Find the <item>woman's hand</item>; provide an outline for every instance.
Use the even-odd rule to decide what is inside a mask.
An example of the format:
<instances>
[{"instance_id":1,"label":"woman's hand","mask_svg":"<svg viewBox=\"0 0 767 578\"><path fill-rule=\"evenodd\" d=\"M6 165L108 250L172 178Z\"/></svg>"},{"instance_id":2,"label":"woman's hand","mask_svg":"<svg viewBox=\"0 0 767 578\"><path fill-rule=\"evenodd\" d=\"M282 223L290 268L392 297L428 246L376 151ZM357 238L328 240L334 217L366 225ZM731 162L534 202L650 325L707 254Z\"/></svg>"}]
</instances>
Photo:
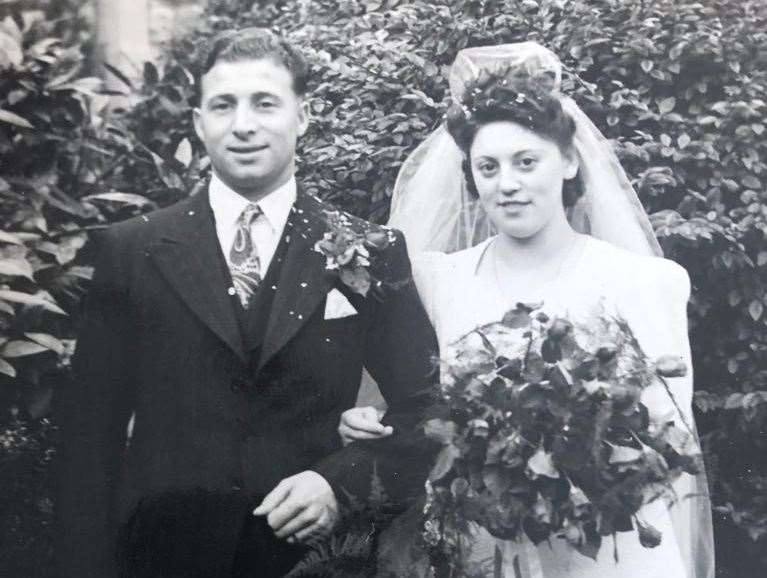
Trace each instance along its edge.
<instances>
[{"instance_id":1,"label":"woman's hand","mask_svg":"<svg viewBox=\"0 0 767 578\"><path fill-rule=\"evenodd\" d=\"M344 445L356 440L377 439L391 435L394 432L392 426L385 426L379 422L385 413L372 406L355 407L345 411L342 415L338 429L338 432L342 439Z\"/></svg>"}]
</instances>

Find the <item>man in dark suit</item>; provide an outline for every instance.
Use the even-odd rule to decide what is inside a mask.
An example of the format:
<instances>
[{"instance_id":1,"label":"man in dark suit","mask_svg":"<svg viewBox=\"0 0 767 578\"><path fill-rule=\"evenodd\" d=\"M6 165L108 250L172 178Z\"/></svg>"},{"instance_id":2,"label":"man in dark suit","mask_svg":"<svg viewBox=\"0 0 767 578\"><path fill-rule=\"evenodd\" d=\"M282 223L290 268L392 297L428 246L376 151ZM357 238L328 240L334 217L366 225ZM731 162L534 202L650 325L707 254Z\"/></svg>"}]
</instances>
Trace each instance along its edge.
<instances>
[{"instance_id":1,"label":"man in dark suit","mask_svg":"<svg viewBox=\"0 0 767 578\"><path fill-rule=\"evenodd\" d=\"M56 404L61 428L58 556L62 578L110 578L116 574L115 549L119 549L121 574L146 577L280 576L303 554L302 543L327 534L337 523L339 502L367 499L375 471L392 503L402 503L421 488L429 460L402 460L424 450L416 433L424 392L433 380L436 342L412 282L405 244L401 234L344 215L343 224L368 241L356 256L356 269L315 249L329 231L334 208L300 191L294 179L296 141L307 130L306 65L300 54L283 40L260 28L221 33L211 41L200 70L200 103L194 114L195 128L210 157L213 173L208 190L173 206L111 227L103 238L73 362L74 383L61 391ZM375 377L389 406L387 420L396 433L385 440L342 446L336 431L341 412L354 405L363 366ZM375 281L369 293L364 286L368 275Z\"/></svg>"}]
</instances>

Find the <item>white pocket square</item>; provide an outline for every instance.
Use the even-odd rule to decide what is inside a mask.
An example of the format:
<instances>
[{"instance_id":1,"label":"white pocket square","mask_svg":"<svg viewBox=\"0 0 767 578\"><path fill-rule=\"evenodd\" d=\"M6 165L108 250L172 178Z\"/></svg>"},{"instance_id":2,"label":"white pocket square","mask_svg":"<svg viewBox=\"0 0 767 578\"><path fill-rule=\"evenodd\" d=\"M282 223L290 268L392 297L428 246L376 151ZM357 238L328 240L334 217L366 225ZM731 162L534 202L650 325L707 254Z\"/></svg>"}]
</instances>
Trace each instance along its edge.
<instances>
[{"instance_id":1,"label":"white pocket square","mask_svg":"<svg viewBox=\"0 0 767 578\"><path fill-rule=\"evenodd\" d=\"M357 314L357 311L345 296L344 294L337 289L332 289L327 296L324 317L326 320L331 319L336 319L346 317Z\"/></svg>"}]
</instances>

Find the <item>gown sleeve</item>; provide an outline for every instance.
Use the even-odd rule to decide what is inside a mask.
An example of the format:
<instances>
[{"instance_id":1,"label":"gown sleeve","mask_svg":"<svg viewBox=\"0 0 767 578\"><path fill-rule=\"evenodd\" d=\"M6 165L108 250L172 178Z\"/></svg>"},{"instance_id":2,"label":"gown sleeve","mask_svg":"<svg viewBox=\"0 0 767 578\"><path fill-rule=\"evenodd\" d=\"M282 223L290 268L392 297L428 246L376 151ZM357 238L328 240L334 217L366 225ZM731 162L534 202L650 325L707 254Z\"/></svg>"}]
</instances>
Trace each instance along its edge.
<instances>
[{"instance_id":1,"label":"gown sleeve","mask_svg":"<svg viewBox=\"0 0 767 578\"><path fill-rule=\"evenodd\" d=\"M438 292L441 284L447 256L445 253L432 251L418 253L412 257L412 271L418 294L430 320L433 326L437 327L438 300Z\"/></svg>"},{"instance_id":2,"label":"gown sleeve","mask_svg":"<svg viewBox=\"0 0 767 578\"><path fill-rule=\"evenodd\" d=\"M683 377L665 378L676 404L660 382L643 392L642 400L650 410L651 417L659 420L674 419L677 426L686 431L690 428L694 441L687 451L691 453L701 452L692 410L693 390L693 371L688 334L687 307L691 286L688 272L675 262L665 259L644 257L632 276L630 290L623 291L619 307L635 334L644 352L653 360L665 355L678 356L688 369ZM714 555L711 513L706 476L704 471L696 475L683 474L674 484L676 500L668 507L679 551L685 566L686 578L712 578L714 574Z\"/></svg>"}]
</instances>

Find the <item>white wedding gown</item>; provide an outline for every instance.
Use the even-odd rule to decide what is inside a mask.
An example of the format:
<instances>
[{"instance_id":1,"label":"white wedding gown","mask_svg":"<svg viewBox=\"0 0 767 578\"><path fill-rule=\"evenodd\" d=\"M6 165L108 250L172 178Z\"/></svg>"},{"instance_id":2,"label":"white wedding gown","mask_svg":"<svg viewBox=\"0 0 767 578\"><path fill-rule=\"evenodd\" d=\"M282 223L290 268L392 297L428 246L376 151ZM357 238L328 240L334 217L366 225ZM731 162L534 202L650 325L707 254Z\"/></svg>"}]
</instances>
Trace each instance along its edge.
<instances>
[{"instance_id":1,"label":"white wedding gown","mask_svg":"<svg viewBox=\"0 0 767 578\"><path fill-rule=\"evenodd\" d=\"M470 249L449 254L429 252L416 257L413 263L414 277L422 300L436 331L443 356L453 342L480 325L498 321L519 301L543 302L546 311L566 313L570 319L588 319L598 307L613 308L628 322L645 353L652 359L668 354L683 356L689 369L687 377L671 379L669 385L691 424L692 381L686 310L690 287L688 275L682 267L671 261L655 257L640 256L588 236L564 261L555 280L533 296L515 290L506 295L492 276L478 274L482 262L491 252L493 237ZM515 577L510 558L519 553L525 578L709 578L709 572L694 571L697 542L692 536L705 535L706 529L691 527L692 513L698 510L697 498L679 500L670 506L660 499L642 509L639 516L662 532L662 543L652 550L641 547L636 531L618 534L617 541L618 564L614 558L613 537L605 537L596 562L577 553L560 539L538 545L497 541L487 534L479 536L472 558L491 558L497 542L504 553L505 577ZM675 411L673 403L659 385L656 391L646 390L643 400L653 415L666 415ZM674 485L680 497L696 492L694 476L685 475Z\"/></svg>"}]
</instances>

